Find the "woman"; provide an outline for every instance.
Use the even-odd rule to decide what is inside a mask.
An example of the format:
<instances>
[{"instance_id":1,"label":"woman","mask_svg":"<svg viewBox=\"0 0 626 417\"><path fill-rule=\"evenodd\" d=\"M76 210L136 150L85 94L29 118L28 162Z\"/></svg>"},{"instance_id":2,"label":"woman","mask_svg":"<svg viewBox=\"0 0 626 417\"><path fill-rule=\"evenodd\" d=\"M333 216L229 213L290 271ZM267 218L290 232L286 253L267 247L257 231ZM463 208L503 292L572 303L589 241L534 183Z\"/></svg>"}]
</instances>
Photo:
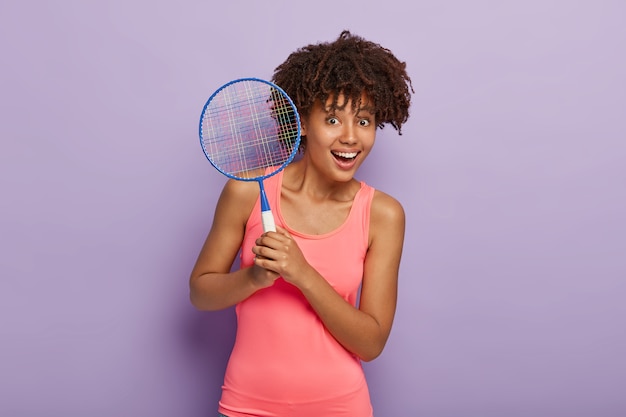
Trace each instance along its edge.
<instances>
[{"instance_id":1,"label":"woman","mask_svg":"<svg viewBox=\"0 0 626 417\"><path fill-rule=\"evenodd\" d=\"M377 129L389 123L399 132L407 119L412 89L404 64L387 49L344 31L335 42L309 45L294 52L275 70L273 81L285 90L295 103L301 116L301 157L279 173L265 180L265 189L276 218L277 232L263 233L259 215L259 188L255 182L227 181L218 202L212 227L192 272L190 281L191 301L200 310L217 310L236 305L238 324L236 340L226 371L219 411L224 416L371 417L373 412L361 362L373 360L381 353L390 333L396 306L398 273L404 237L405 217L400 203L390 196L355 179L355 174L374 146ZM240 269L230 272L237 253L241 253Z\"/></svg>"}]
</instances>

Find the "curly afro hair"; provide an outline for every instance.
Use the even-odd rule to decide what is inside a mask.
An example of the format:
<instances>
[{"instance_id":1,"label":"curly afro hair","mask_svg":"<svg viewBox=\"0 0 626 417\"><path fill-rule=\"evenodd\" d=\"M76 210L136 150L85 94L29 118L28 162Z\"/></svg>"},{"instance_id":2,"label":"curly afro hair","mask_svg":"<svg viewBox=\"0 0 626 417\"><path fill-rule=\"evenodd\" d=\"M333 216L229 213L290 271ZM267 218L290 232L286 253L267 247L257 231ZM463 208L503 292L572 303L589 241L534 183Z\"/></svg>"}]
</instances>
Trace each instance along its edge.
<instances>
[{"instance_id":1,"label":"curly afro hair","mask_svg":"<svg viewBox=\"0 0 626 417\"><path fill-rule=\"evenodd\" d=\"M272 80L283 89L292 99L301 115L307 116L317 100L324 104L331 97L330 111L340 109L350 100L354 109L359 106L363 92L367 96L373 106L377 127L383 128L385 124L391 124L401 135L401 127L408 119L412 88L411 80L406 71L406 63L400 61L387 49L344 30L334 42L313 44L301 48L290 54L286 61L276 68ZM338 94L343 94L345 101L338 104Z\"/></svg>"}]
</instances>

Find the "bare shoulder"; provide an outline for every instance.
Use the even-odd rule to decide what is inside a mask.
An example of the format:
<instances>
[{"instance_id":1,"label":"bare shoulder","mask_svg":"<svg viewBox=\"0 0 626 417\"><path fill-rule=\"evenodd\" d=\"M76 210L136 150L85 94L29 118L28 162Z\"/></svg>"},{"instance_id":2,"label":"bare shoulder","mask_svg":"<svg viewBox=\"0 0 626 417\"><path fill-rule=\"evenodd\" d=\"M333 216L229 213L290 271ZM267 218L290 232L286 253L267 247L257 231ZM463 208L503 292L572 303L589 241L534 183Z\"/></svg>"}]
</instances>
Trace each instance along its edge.
<instances>
[{"instance_id":1,"label":"bare shoulder","mask_svg":"<svg viewBox=\"0 0 626 417\"><path fill-rule=\"evenodd\" d=\"M226 183L221 193L216 211L216 219L221 220L228 219L236 224L245 223L254 206L259 194L259 186L253 181L242 181L230 179Z\"/></svg>"},{"instance_id":2,"label":"bare shoulder","mask_svg":"<svg viewBox=\"0 0 626 417\"><path fill-rule=\"evenodd\" d=\"M400 202L393 197L379 190L376 190L371 205L371 219L377 223L379 222L383 224L389 225L389 223L393 223L400 222L404 225L405 214L404 210Z\"/></svg>"},{"instance_id":3,"label":"bare shoulder","mask_svg":"<svg viewBox=\"0 0 626 417\"><path fill-rule=\"evenodd\" d=\"M224 186L222 194L228 197L238 200L243 203L243 202L250 201L254 202L259 194L259 188L258 184L254 181L243 181L239 180L229 179Z\"/></svg>"},{"instance_id":4,"label":"bare shoulder","mask_svg":"<svg viewBox=\"0 0 626 417\"><path fill-rule=\"evenodd\" d=\"M403 240L405 225L405 212L403 207L399 201L393 197L379 190L376 190L372 201L370 213L370 244L375 240L383 239Z\"/></svg>"}]
</instances>

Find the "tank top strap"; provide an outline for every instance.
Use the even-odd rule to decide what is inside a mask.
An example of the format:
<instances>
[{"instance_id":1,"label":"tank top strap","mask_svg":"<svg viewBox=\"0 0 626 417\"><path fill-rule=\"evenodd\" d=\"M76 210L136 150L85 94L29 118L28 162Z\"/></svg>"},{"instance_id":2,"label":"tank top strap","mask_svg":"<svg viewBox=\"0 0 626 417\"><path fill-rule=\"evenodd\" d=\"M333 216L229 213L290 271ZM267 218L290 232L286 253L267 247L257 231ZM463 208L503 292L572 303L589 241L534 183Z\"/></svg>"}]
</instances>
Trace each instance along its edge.
<instances>
[{"instance_id":1,"label":"tank top strap","mask_svg":"<svg viewBox=\"0 0 626 417\"><path fill-rule=\"evenodd\" d=\"M361 239L366 245L369 240L370 214L372 201L376 190L361 180L361 187L355 196L348 220L349 226L352 226L352 231L356 233L357 229L362 231Z\"/></svg>"},{"instance_id":2,"label":"tank top strap","mask_svg":"<svg viewBox=\"0 0 626 417\"><path fill-rule=\"evenodd\" d=\"M264 180L264 186L267 198L269 203L272 210L276 210L280 206L279 202L281 194L282 181L284 170L281 171L268 178ZM280 221L276 217L275 215L276 221ZM283 227L285 226L281 224Z\"/></svg>"}]
</instances>

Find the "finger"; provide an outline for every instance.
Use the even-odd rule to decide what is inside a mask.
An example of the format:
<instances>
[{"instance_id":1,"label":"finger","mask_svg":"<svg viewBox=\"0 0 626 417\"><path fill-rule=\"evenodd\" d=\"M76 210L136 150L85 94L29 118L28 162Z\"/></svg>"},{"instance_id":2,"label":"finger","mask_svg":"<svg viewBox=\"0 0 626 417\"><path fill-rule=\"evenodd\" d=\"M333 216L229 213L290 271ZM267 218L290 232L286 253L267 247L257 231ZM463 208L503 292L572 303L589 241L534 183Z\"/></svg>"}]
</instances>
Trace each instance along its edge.
<instances>
[{"instance_id":1,"label":"finger","mask_svg":"<svg viewBox=\"0 0 626 417\"><path fill-rule=\"evenodd\" d=\"M292 238L291 235L288 230L280 226L276 225L276 233L278 233L282 235L291 239Z\"/></svg>"},{"instance_id":2,"label":"finger","mask_svg":"<svg viewBox=\"0 0 626 417\"><path fill-rule=\"evenodd\" d=\"M254 256L252 261L256 263L257 258L258 259L260 260L267 259L261 252L261 251L264 246L257 246L259 245L251 247L253 248L250 249Z\"/></svg>"},{"instance_id":3,"label":"finger","mask_svg":"<svg viewBox=\"0 0 626 417\"><path fill-rule=\"evenodd\" d=\"M255 240L256 250L258 251L260 247L263 247L276 249L280 245L284 243L287 239L286 237L280 234L275 232L271 235L264 235L260 237Z\"/></svg>"},{"instance_id":4,"label":"finger","mask_svg":"<svg viewBox=\"0 0 626 417\"><path fill-rule=\"evenodd\" d=\"M273 247L269 246L254 246L252 250L253 252L256 256L255 257L261 260L275 260L277 254L275 249Z\"/></svg>"}]
</instances>

